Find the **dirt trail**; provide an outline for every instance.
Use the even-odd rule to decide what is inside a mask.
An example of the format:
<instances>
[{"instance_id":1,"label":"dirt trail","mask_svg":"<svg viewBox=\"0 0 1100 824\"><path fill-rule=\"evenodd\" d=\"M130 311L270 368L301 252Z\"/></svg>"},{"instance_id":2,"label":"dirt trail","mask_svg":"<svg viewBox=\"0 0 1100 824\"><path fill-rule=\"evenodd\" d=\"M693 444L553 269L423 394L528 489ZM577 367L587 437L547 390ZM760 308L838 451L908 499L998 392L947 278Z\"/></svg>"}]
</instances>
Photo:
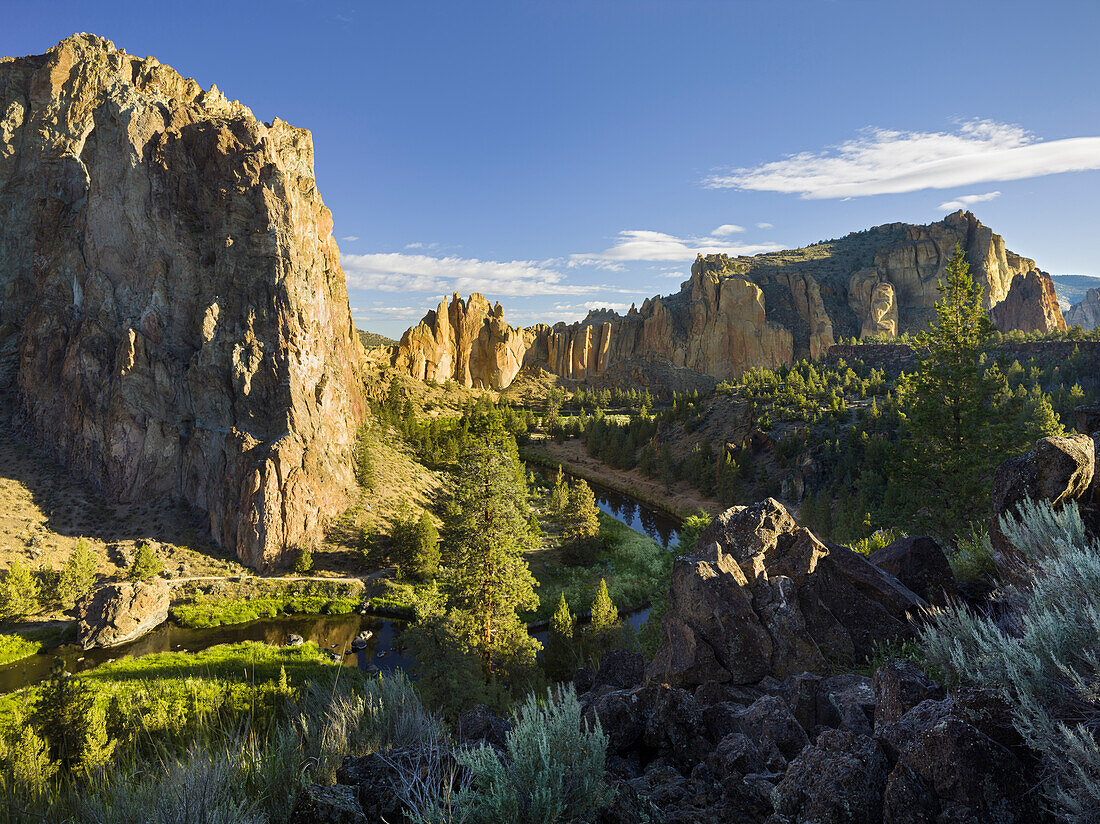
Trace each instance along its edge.
<instances>
[{"instance_id":1,"label":"dirt trail","mask_svg":"<svg viewBox=\"0 0 1100 824\"><path fill-rule=\"evenodd\" d=\"M561 464L570 473L632 496L681 516L688 516L701 509L713 514L720 512L725 508L716 501L701 496L694 488L683 482L674 485L670 494L664 484L646 477L638 470L621 470L613 468L588 456L580 440L570 440L560 443L548 439L529 444L527 450L538 457Z\"/></svg>"}]
</instances>

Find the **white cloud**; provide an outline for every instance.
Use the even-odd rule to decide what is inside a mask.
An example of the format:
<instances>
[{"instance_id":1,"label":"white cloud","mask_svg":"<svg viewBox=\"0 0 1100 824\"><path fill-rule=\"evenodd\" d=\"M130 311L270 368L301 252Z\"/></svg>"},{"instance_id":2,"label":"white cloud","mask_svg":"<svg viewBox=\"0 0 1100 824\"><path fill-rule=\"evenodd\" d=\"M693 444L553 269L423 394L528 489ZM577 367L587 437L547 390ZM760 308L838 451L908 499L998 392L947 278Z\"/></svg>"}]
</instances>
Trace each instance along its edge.
<instances>
[{"instance_id":1,"label":"white cloud","mask_svg":"<svg viewBox=\"0 0 1100 824\"><path fill-rule=\"evenodd\" d=\"M342 254L341 261L351 289L373 289L391 292L444 293L457 292L464 294L477 291L499 296L550 295L557 294L583 294L597 291L597 287L570 285L562 273L534 261L494 261L452 256L437 257L421 254L382 253L378 254Z\"/></svg>"},{"instance_id":2,"label":"white cloud","mask_svg":"<svg viewBox=\"0 0 1100 824\"><path fill-rule=\"evenodd\" d=\"M766 222L759 222L755 224L757 229L766 230L774 228L773 224Z\"/></svg>"},{"instance_id":3,"label":"white cloud","mask_svg":"<svg viewBox=\"0 0 1100 824\"><path fill-rule=\"evenodd\" d=\"M961 124L954 132L905 132L874 128L865 129L858 137L821 153L804 152L749 168L740 168L706 178L706 187L794 193L806 199L839 198L915 191L930 188L946 188L996 181L1014 180L1066 172L1100 169L1100 136L1043 141L1016 125L974 119Z\"/></svg>"},{"instance_id":4,"label":"white cloud","mask_svg":"<svg viewBox=\"0 0 1100 824\"><path fill-rule=\"evenodd\" d=\"M344 241L349 242L354 242L359 240L358 236L349 235L342 238L340 238Z\"/></svg>"},{"instance_id":5,"label":"white cloud","mask_svg":"<svg viewBox=\"0 0 1100 824\"><path fill-rule=\"evenodd\" d=\"M937 207L939 211L945 211L952 212L966 207L976 203L987 202L999 197L1001 193L1000 191L996 191L987 193L961 196L953 200L942 203Z\"/></svg>"},{"instance_id":6,"label":"white cloud","mask_svg":"<svg viewBox=\"0 0 1100 824\"><path fill-rule=\"evenodd\" d=\"M570 255L575 264L592 264L609 268L625 261L693 261L697 254L708 254L723 253L733 255L751 255L763 252L780 250L781 246L772 243L756 244L734 244L715 236L692 237L682 238L662 232L647 230L625 230L619 233L616 244L600 253Z\"/></svg>"},{"instance_id":7,"label":"white cloud","mask_svg":"<svg viewBox=\"0 0 1100 824\"><path fill-rule=\"evenodd\" d=\"M724 237L732 234L745 232L745 228L741 226L733 224L723 224L712 231L711 235L715 237Z\"/></svg>"}]
</instances>

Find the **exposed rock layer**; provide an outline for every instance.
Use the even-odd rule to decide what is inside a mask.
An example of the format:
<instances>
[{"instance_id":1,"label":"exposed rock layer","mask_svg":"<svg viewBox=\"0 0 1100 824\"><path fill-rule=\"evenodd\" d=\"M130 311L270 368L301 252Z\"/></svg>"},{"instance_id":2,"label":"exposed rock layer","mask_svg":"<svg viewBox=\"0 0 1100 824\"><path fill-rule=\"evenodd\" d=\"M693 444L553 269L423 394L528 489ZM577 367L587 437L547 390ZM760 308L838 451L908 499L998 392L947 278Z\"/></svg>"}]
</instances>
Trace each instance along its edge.
<instances>
[{"instance_id":1,"label":"exposed rock layer","mask_svg":"<svg viewBox=\"0 0 1100 824\"><path fill-rule=\"evenodd\" d=\"M957 243L963 248L975 279L984 287L984 300L1002 330L1047 331L1066 328L1050 277L1032 262L1005 249L1004 240L970 214L959 211L931 225L889 224L798 250L732 258L723 255L699 256L677 295L651 298L622 316L607 310L592 311L582 322L520 329L505 324L501 309L475 293L466 304L456 295L407 331L392 355L394 365L417 379L453 379L469 386L504 388L523 365L540 365L563 377L587 381L624 362L650 358L720 379L734 378L750 367L777 367L803 357L822 358L838 337L892 336L922 328L933 314L939 275Z\"/></svg>"},{"instance_id":2,"label":"exposed rock layer","mask_svg":"<svg viewBox=\"0 0 1100 824\"><path fill-rule=\"evenodd\" d=\"M212 537L248 563L266 567L284 562L294 548L318 541L322 522L345 506L353 481L350 458L356 418L362 414L356 371L361 348L353 327L330 216L315 187L311 135L278 120L260 124L247 108L149 58L135 58L93 35L74 35L43 55L0 62L0 389L18 390L17 421L116 502L176 497L207 513Z\"/></svg>"}]
</instances>

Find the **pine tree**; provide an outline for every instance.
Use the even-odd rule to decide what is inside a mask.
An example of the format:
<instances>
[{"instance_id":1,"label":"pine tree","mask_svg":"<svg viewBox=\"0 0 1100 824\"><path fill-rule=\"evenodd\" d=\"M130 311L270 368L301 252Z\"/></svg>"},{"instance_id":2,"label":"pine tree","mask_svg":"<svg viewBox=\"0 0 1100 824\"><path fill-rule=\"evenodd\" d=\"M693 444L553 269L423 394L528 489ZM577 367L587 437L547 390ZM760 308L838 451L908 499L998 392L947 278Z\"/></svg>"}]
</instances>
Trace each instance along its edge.
<instances>
[{"instance_id":1,"label":"pine tree","mask_svg":"<svg viewBox=\"0 0 1100 824\"><path fill-rule=\"evenodd\" d=\"M601 579L593 601L589 623L587 630L589 655L597 665L603 653L613 645L617 632L621 628L617 610L609 595L605 579Z\"/></svg>"},{"instance_id":2,"label":"pine tree","mask_svg":"<svg viewBox=\"0 0 1100 824\"><path fill-rule=\"evenodd\" d=\"M66 607L70 606L79 598L91 590L96 581L97 567L97 560L86 539L80 536L73 551L61 571L57 586L57 596L62 605Z\"/></svg>"},{"instance_id":3,"label":"pine tree","mask_svg":"<svg viewBox=\"0 0 1100 824\"><path fill-rule=\"evenodd\" d=\"M65 671L63 659L55 658L49 677L42 685L31 715L31 723L49 746L50 760L69 773L84 761L93 743L93 714L94 696L85 684Z\"/></svg>"},{"instance_id":4,"label":"pine tree","mask_svg":"<svg viewBox=\"0 0 1100 824\"><path fill-rule=\"evenodd\" d=\"M981 359L994 329L982 302L983 287L975 283L961 247L957 245L937 285L942 298L936 304L936 318L929 329L917 337L918 364L912 383L905 467L932 531L948 538L968 523L986 495L987 478L994 462L1002 458L989 450L995 440L992 399L997 386L987 376Z\"/></svg>"},{"instance_id":5,"label":"pine tree","mask_svg":"<svg viewBox=\"0 0 1100 824\"><path fill-rule=\"evenodd\" d=\"M469 642L481 656L486 680L493 678L495 661L502 657L516 657L532 661L536 643L527 634L517 612L535 609L539 602L534 590L536 583L522 555L529 547L527 493L514 439L496 425L471 441L461 461L454 506L450 511L457 520L447 528L455 541L448 554L453 558L454 572L449 583L454 607L469 613L472 618Z\"/></svg>"},{"instance_id":6,"label":"pine tree","mask_svg":"<svg viewBox=\"0 0 1100 824\"><path fill-rule=\"evenodd\" d=\"M163 564L147 542L142 542L136 552L128 574L130 582L147 581L163 572Z\"/></svg>"},{"instance_id":7,"label":"pine tree","mask_svg":"<svg viewBox=\"0 0 1100 824\"><path fill-rule=\"evenodd\" d=\"M597 542L600 527L599 512L591 487L583 480L578 480L569 490L568 504L564 516L563 538L567 544L571 545L578 554L585 554L591 550Z\"/></svg>"},{"instance_id":8,"label":"pine tree","mask_svg":"<svg viewBox=\"0 0 1100 824\"><path fill-rule=\"evenodd\" d=\"M439 534L434 522L430 515L427 511L423 511L416 525L414 536L414 549L410 564L410 570L415 577L425 581L434 578L438 572L440 561Z\"/></svg>"},{"instance_id":9,"label":"pine tree","mask_svg":"<svg viewBox=\"0 0 1100 824\"><path fill-rule=\"evenodd\" d=\"M573 676L577 662L577 654L575 640L576 622L562 593L557 607L551 619L549 633L542 659L545 672L550 679L556 682L568 680Z\"/></svg>"},{"instance_id":10,"label":"pine tree","mask_svg":"<svg viewBox=\"0 0 1100 824\"><path fill-rule=\"evenodd\" d=\"M568 504L569 496L569 490L565 480L562 468L560 464L555 475L551 491L549 504L552 515L560 516L564 511Z\"/></svg>"},{"instance_id":11,"label":"pine tree","mask_svg":"<svg viewBox=\"0 0 1100 824\"><path fill-rule=\"evenodd\" d=\"M12 561L0 584L0 620L7 621L19 619L35 613L39 610L39 586L30 570L19 561Z\"/></svg>"}]
</instances>

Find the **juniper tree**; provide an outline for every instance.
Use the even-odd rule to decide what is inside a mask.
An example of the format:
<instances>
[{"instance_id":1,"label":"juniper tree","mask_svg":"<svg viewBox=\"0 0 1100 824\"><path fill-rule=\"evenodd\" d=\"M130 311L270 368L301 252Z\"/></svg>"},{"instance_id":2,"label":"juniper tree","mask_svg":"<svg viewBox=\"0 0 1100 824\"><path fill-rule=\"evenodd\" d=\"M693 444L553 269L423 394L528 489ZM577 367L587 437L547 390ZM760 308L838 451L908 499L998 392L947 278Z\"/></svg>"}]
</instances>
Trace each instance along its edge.
<instances>
[{"instance_id":1,"label":"juniper tree","mask_svg":"<svg viewBox=\"0 0 1100 824\"><path fill-rule=\"evenodd\" d=\"M66 672L62 658L55 658L48 678L42 685L31 715L31 722L39 734L47 743L51 760L68 773L81 764L93 742L93 721L92 710L95 696L83 682Z\"/></svg>"},{"instance_id":2,"label":"juniper tree","mask_svg":"<svg viewBox=\"0 0 1100 824\"><path fill-rule=\"evenodd\" d=\"M130 582L147 581L160 574L163 570L163 563L157 556L147 542L142 542L137 549L128 574Z\"/></svg>"},{"instance_id":3,"label":"juniper tree","mask_svg":"<svg viewBox=\"0 0 1100 824\"><path fill-rule=\"evenodd\" d=\"M15 620L37 612L39 608L39 586L30 570L19 561L13 561L0 582L0 620Z\"/></svg>"},{"instance_id":4,"label":"juniper tree","mask_svg":"<svg viewBox=\"0 0 1100 824\"><path fill-rule=\"evenodd\" d=\"M80 537L73 551L61 571L57 586L57 596L63 606L69 606L92 588L96 580L97 566L96 558L85 538Z\"/></svg>"}]
</instances>

